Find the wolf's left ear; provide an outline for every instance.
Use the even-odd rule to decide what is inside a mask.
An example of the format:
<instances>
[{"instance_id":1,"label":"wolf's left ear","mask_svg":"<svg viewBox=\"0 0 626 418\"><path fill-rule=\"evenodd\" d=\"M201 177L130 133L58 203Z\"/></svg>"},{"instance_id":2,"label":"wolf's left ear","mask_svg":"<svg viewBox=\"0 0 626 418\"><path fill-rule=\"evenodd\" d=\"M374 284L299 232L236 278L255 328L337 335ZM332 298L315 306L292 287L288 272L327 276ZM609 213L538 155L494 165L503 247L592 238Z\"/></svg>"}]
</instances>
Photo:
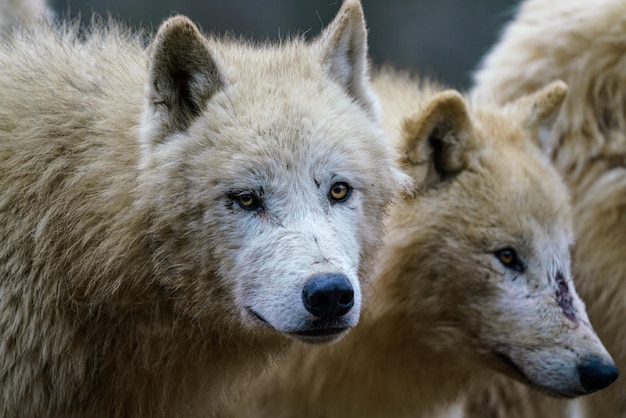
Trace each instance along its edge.
<instances>
[{"instance_id":1,"label":"wolf's left ear","mask_svg":"<svg viewBox=\"0 0 626 418\"><path fill-rule=\"evenodd\" d=\"M436 95L427 103L423 110L404 121L403 131L404 139L401 146L405 156L404 164L414 179L418 188L431 187L452 178L461 172L467 167L470 153L476 148L476 141L464 98L457 91L447 90Z\"/></svg>"},{"instance_id":2,"label":"wolf's left ear","mask_svg":"<svg viewBox=\"0 0 626 418\"><path fill-rule=\"evenodd\" d=\"M549 153L553 147L554 139L551 134L551 130L566 97L568 89L566 84L562 81L558 80L547 85L534 93L516 100L512 105L522 107L522 111L526 113L525 126L530 132L537 145L545 152Z\"/></svg>"},{"instance_id":3,"label":"wolf's left ear","mask_svg":"<svg viewBox=\"0 0 626 418\"><path fill-rule=\"evenodd\" d=\"M178 131L184 131L194 119L199 115L209 99L224 86L223 78L203 36L192 22L184 16L175 16L162 23L150 48L150 52L147 87L148 115L157 132L152 135L152 141L159 141L168 135Z\"/></svg>"},{"instance_id":4,"label":"wolf's left ear","mask_svg":"<svg viewBox=\"0 0 626 418\"><path fill-rule=\"evenodd\" d=\"M368 58L367 31L362 8L359 0L345 0L336 17L324 31L317 38L314 43L320 50L323 65L329 77L343 87L347 94L358 103L375 119L379 119L379 105L376 97L371 89L368 73Z\"/></svg>"}]
</instances>

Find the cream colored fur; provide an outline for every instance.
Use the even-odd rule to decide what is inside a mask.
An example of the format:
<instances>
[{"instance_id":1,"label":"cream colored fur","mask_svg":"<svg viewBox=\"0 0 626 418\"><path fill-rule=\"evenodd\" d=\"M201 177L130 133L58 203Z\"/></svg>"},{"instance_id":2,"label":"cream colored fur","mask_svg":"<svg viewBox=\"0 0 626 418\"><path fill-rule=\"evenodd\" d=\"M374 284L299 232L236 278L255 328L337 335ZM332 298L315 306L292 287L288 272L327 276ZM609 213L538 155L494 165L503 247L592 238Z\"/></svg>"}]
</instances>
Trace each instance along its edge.
<instances>
[{"instance_id":1,"label":"cream colored fur","mask_svg":"<svg viewBox=\"0 0 626 418\"><path fill-rule=\"evenodd\" d=\"M51 8L50 8L45 0L0 0L0 28L5 27L10 27L17 24L19 25L30 24L42 19L52 19L54 14Z\"/></svg>"},{"instance_id":2,"label":"cream colored fur","mask_svg":"<svg viewBox=\"0 0 626 418\"><path fill-rule=\"evenodd\" d=\"M367 76L366 33L360 2L347 0L330 26L312 43L297 38L270 45L202 35L188 19L177 15L164 23L146 50L142 39L113 23L78 30L78 23L51 25L44 23L6 33L0 41L0 348L0 416L215 416L296 339L323 343L337 338L359 320L362 280L368 280L383 232L383 215L406 178L395 166L396 157L379 126L377 105ZM331 324L315 318L303 307L303 285L317 273L346 275L354 289L354 308ZM330 191L336 182L348 183L352 193L343 201L331 201ZM299 336L299 332L326 330L318 337ZM242 203L252 195L257 203L247 210Z\"/></svg>"},{"instance_id":3,"label":"cream colored fur","mask_svg":"<svg viewBox=\"0 0 626 418\"><path fill-rule=\"evenodd\" d=\"M574 228L576 243L573 253L573 273L577 288L587 304L590 319L620 369L626 369L626 283L626 111L626 2L619 0L564 0L552 1L530 0L522 4L513 22L506 27L501 39L487 56L476 74L475 94L493 97L500 103L505 103L558 77L566 81L570 92L550 134L555 142L553 160L569 186L574 208ZM479 412L468 415L478 417L545 417L574 416L569 409L580 409L583 416L593 418L626 417L626 381L621 377L610 388L580 400L578 406L549 399L544 396L500 383L486 393L470 395L471 409ZM495 393L505 393L511 404L510 409L495 401L490 409L480 403L486 397L496 401Z\"/></svg>"},{"instance_id":4,"label":"cream colored fur","mask_svg":"<svg viewBox=\"0 0 626 418\"><path fill-rule=\"evenodd\" d=\"M586 312L571 283L569 271L569 246L571 242L570 208L565 186L537 144L539 126L560 106L567 89L558 82L507 107L467 102L460 94L385 71L374 80L374 88L382 100L384 124L405 155L403 162L418 187L394 207L387 222L389 233L373 291L374 297L358 327L335 345L311 349L297 347L290 361L279 373L265 381L250 402L237 408L235 417L372 417L431 416L441 405L453 400L464 388L484 380L495 370L546 390L573 396L583 393L577 374L578 363L587 355L597 355L609 364L611 360L588 323ZM515 271L498 260L497 253L504 248L516 251L523 263L524 271ZM572 301L558 303L567 294Z\"/></svg>"}]
</instances>

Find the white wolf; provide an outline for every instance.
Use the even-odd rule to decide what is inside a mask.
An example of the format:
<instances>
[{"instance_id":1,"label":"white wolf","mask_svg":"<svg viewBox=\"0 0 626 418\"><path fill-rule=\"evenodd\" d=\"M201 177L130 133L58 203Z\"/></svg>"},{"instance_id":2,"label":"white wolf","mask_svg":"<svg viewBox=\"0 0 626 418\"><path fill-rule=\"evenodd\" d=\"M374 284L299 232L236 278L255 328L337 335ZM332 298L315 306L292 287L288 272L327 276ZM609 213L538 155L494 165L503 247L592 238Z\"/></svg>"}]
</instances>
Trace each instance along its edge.
<instances>
[{"instance_id":1,"label":"white wolf","mask_svg":"<svg viewBox=\"0 0 626 418\"><path fill-rule=\"evenodd\" d=\"M336 340L358 322L361 302L360 281L368 277L384 229L382 221L386 207L406 179L395 167L396 155L383 134L367 75L366 30L359 1L347 0L330 26L312 43L297 38L270 45L202 35L188 19L177 15L164 23L146 51L140 38L112 23L80 30L73 24L40 24L8 31L0 41L0 346L0 416L132 416L213 415L267 360L287 345L286 335L312 344Z\"/></svg>"}]
</instances>

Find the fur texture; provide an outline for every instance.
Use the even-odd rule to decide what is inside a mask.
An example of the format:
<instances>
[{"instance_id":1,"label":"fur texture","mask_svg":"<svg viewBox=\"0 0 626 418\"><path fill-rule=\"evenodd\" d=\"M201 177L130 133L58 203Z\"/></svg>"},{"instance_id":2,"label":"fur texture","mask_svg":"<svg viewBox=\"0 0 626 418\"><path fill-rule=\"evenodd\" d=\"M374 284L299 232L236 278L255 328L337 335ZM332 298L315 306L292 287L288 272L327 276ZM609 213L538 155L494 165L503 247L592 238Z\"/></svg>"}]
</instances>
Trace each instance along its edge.
<instances>
[{"instance_id":1,"label":"fur texture","mask_svg":"<svg viewBox=\"0 0 626 418\"><path fill-rule=\"evenodd\" d=\"M585 310L572 285L569 268L569 247L572 238L567 190L539 146L538 132L544 120L559 108L567 89L559 82L505 107L467 102L460 94L385 71L374 80L374 89L382 98L384 124L404 153L403 164L418 186L392 209L388 222L389 236L383 251L374 291L375 297L357 328L335 345L311 349L297 348L287 367L264 383L252 401L237 410L235 416L266 417L334 417L431 416L439 405L453 400L462 389L497 371L534 386L567 396L584 394L577 368L590 356L612 365L611 359L588 323Z\"/></svg>"},{"instance_id":2,"label":"fur texture","mask_svg":"<svg viewBox=\"0 0 626 418\"><path fill-rule=\"evenodd\" d=\"M626 318L626 260L623 255L626 248L626 48L626 3L619 0L603 0L594 2L565 0L546 2L539 0L530 0L522 4L514 20L506 27L501 39L487 56L476 74L475 94L494 98L502 104L558 77L567 82L570 92L551 132L547 132L555 144L552 159L566 180L572 196L576 245L573 251L573 273L577 288L587 304L590 319L620 369L626 368L626 330L623 325ZM576 406L554 400L500 383L483 394L472 393L469 397L470 409L480 412L469 415L478 417L499 416L553 417L568 416ZM620 379L609 388L579 401L582 417L626 417L626 381ZM495 400L494 394L508 392L507 399L515 398L509 411L504 411L501 404L491 408L480 403L484 398Z\"/></svg>"},{"instance_id":3,"label":"fur texture","mask_svg":"<svg viewBox=\"0 0 626 418\"><path fill-rule=\"evenodd\" d=\"M0 28L12 27L17 24L22 25L27 25L42 20L50 20L54 17L54 13L45 0L0 0Z\"/></svg>"},{"instance_id":4,"label":"fur texture","mask_svg":"<svg viewBox=\"0 0 626 418\"><path fill-rule=\"evenodd\" d=\"M257 44L202 35L189 19L177 15L164 23L146 50L141 39L110 22L79 31L78 24L40 25L9 31L0 41L0 240L0 416L213 416L290 343L286 335L309 342L325 342L338 338L360 319L361 281L369 277L384 229L382 216L406 178L395 166L396 157L379 126L377 107L367 76L366 34L360 2L347 0L330 26L312 43L298 38L275 44ZM303 286L319 274L344 275L353 290L353 308L329 321L313 316L303 304ZM348 193L336 199L335 187Z\"/></svg>"}]
</instances>

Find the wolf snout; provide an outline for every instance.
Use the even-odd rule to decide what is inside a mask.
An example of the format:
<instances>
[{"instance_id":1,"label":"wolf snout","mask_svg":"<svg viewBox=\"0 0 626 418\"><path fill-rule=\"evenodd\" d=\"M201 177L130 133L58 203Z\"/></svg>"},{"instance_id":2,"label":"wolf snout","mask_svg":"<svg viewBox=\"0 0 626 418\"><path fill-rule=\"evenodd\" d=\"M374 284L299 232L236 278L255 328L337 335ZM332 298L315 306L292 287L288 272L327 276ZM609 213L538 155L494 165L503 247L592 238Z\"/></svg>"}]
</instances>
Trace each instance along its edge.
<instances>
[{"instance_id":1,"label":"wolf snout","mask_svg":"<svg viewBox=\"0 0 626 418\"><path fill-rule=\"evenodd\" d=\"M595 392L608 386L618 378L619 373L616 365L612 362L607 362L597 357L592 357L584 360L578 368L581 384L585 391L589 393Z\"/></svg>"},{"instance_id":2,"label":"wolf snout","mask_svg":"<svg viewBox=\"0 0 626 418\"><path fill-rule=\"evenodd\" d=\"M331 274L321 274L313 276L306 284L303 289L302 296L303 302L306 310L316 317L320 318L331 319L340 317L348 313L352 308L354 304L354 290L349 280L345 275L333 273Z\"/></svg>"}]
</instances>

